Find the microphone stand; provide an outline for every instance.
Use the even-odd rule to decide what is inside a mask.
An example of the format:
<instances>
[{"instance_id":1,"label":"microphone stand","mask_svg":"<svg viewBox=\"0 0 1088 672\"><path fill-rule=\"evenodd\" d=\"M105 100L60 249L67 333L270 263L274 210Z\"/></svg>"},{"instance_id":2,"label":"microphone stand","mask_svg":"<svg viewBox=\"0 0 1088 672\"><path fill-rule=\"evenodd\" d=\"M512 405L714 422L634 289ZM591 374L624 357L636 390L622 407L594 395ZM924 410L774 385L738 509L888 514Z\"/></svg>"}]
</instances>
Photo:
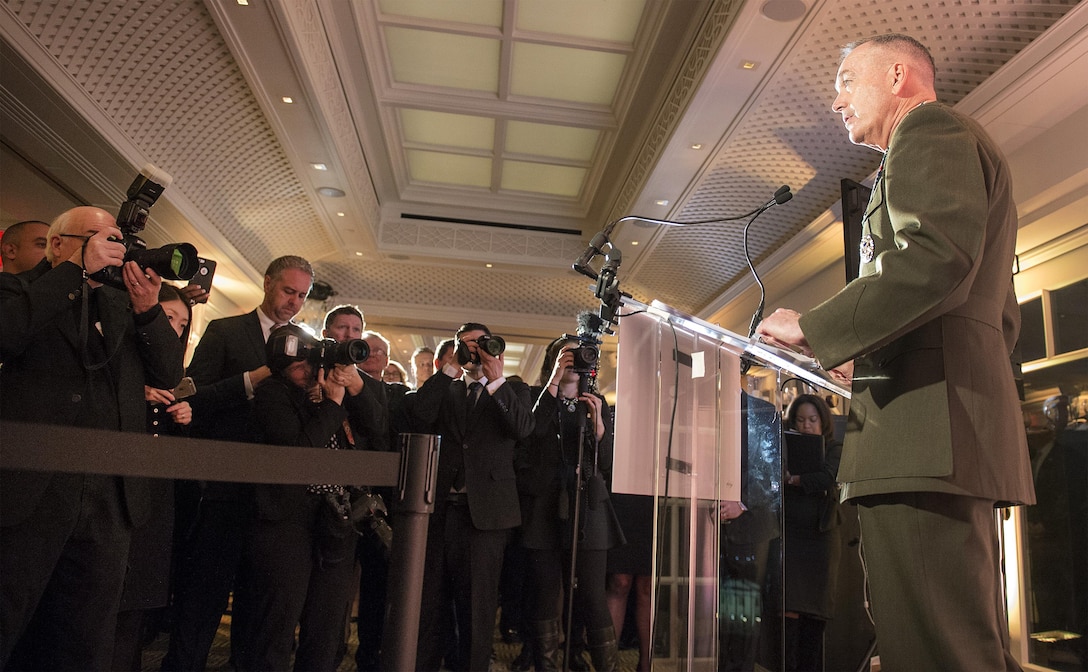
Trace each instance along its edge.
<instances>
[{"instance_id":1,"label":"microphone stand","mask_svg":"<svg viewBox=\"0 0 1088 672\"><path fill-rule=\"evenodd\" d=\"M578 423L577 438L578 446L575 470L575 494L572 521L570 560L568 574L568 586L565 607L566 616L564 626L565 635L563 672L569 672L572 640L574 593L577 589L577 571L578 543L580 534L582 506L587 488L586 481L583 477L582 468L584 456L588 405L580 399L577 403ZM579 397L589 390L591 373L581 373L578 385L578 393ZM560 422L559 432L561 454L562 452L562 427Z\"/></svg>"}]
</instances>

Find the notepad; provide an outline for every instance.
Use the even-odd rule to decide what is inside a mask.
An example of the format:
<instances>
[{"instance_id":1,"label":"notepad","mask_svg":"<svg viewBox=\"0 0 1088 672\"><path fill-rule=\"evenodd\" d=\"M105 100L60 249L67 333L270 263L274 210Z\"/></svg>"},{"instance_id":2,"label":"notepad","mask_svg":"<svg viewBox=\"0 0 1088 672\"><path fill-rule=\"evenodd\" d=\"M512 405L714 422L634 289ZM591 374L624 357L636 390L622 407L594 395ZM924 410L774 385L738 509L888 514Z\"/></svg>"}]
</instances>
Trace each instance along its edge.
<instances>
[{"instance_id":1,"label":"notepad","mask_svg":"<svg viewBox=\"0 0 1088 672\"><path fill-rule=\"evenodd\" d=\"M821 435L800 433L791 431L784 431L787 465L787 469L790 474L804 474L819 471L823 468L825 457L824 439Z\"/></svg>"}]
</instances>

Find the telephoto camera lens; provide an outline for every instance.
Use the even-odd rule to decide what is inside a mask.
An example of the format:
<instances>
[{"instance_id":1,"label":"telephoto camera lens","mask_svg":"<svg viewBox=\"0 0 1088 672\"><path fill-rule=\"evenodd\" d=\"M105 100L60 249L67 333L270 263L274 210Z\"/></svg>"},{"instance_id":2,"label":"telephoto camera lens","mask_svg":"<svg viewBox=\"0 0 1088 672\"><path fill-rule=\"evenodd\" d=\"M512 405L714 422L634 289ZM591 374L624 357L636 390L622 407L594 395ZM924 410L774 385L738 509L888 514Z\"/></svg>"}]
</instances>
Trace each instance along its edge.
<instances>
[{"instance_id":1,"label":"telephoto camera lens","mask_svg":"<svg viewBox=\"0 0 1088 672\"><path fill-rule=\"evenodd\" d=\"M339 343L331 339L324 339L321 344L320 352L317 363L324 368L328 369L340 364L348 365L363 362L369 357L370 351L366 341L359 339L352 339Z\"/></svg>"}]
</instances>

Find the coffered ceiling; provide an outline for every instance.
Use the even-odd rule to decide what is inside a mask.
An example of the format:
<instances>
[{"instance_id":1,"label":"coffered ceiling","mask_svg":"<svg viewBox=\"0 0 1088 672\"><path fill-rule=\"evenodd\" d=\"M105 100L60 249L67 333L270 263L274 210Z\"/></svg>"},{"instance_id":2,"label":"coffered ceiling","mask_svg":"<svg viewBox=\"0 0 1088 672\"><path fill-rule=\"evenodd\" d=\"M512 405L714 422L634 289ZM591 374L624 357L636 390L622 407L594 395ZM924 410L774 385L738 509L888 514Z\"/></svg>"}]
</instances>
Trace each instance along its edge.
<instances>
[{"instance_id":1,"label":"coffered ceiling","mask_svg":"<svg viewBox=\"0 0 1088 672\"><path fill-rule=\"evenodd\" d=\"M541 343L573 327L578 310L596 307L588 279L569 270L593 234L624 214L692 221L744 213L767 201L781 184L791 185L795 199L764 214L748 238L756 266L834 224L840 179L866 180L880 159L873 151L850 145L829 106L840 45L877 32L906 31L931 46L938 65L938 92L943 101L958 104L1075 7L1075 0L1012 1L762 0L160 0L4 0L0 6L1 57L0 130L4 153L3 225L28 217L48 219L74 201L115 209L140 165L151 163L174 176L144 236L153 244L184 239L220 262L214 296L202 319L248 310L260 301L260 277L269 260L284 253L306 256L336 293L327 303L354 302L365 310L369 324L394 339L394 355L404 361L415 345L432 344L463 321L484 321L515 343L509 363L533 380ZM667 227L629 222L616 227L612 241L623 253L622 288L641 300L660 299L683 311L711 318L751 284L736 225Z\"/></svg>"}]
</instances>

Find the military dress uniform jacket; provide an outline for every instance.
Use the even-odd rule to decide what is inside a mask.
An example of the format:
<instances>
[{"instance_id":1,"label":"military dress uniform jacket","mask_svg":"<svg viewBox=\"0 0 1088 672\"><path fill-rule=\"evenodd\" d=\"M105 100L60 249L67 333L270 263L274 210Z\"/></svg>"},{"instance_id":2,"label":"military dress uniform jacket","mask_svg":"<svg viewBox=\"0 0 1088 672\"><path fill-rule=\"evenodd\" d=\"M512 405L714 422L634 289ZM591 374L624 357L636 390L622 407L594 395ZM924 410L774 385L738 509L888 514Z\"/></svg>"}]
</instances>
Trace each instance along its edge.
<instances>
[{"instance_id":1,"label":"military dress uniform jacket","mask_svg":"<svg viewBox=\"0 0 1088 672\"><path fill-rule=\"evenodd\" d=\"M1008 165L1000 151L976 122L941 104L929 103L912 110L895 129L864 219L860 277L800 319L801 328L824 369L855 359L849 422L838 478L844 485L843 498L906 491L938 491L1016 503L1035 502L1020 408L1009 358L1019 332L1020 317L1011 277L1017 226Z\"/></svg>"}]
</instances>

